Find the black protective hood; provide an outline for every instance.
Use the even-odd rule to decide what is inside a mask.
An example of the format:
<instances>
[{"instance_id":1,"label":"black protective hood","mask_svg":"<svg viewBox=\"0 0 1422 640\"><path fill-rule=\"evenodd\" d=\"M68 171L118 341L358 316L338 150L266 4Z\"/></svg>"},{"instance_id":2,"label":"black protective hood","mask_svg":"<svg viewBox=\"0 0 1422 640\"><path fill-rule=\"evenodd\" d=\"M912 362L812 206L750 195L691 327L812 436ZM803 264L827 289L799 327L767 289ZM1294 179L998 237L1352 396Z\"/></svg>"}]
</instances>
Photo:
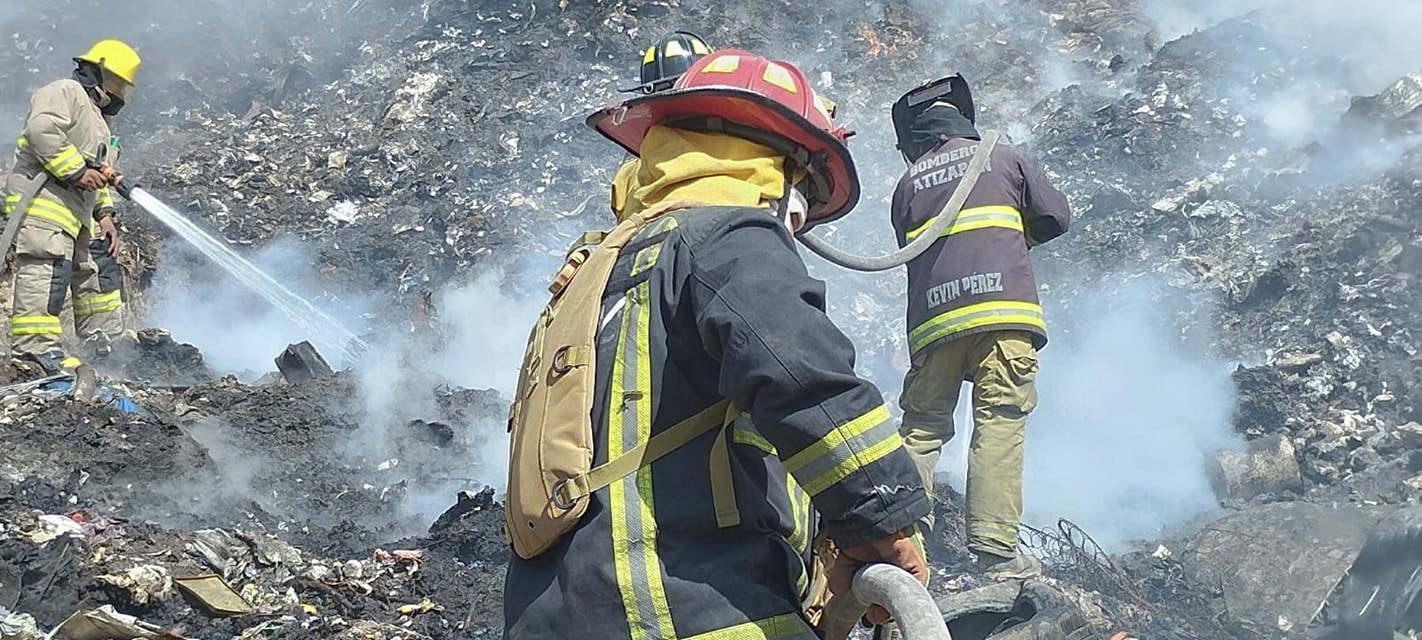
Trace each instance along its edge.
<instances>
[{"instance_id":1,"label":"black protective hood","mask_svg":"<svg viewBox=\"0 0 1422 640\"><path fill-rule=\"evenodd\" d=\"M76 59L77 66L73 73L73 78L83 86L90 97L99 107L102 114L111 117L116 116L126 104L121 97L101 90L104 70L98 65Z\"/></svg>"},{"instance_id":2,"label":"black protective hood","mask_svg":"<svg viewBox=\"0 0 1422 640\"><path fill-rule=\"evenodd\" d=\"M960 73L926 83L906 93L893 105L891 114L900 151L911 161L926 151L923 145L935 146L939 135L950 137L979 137L974 127L976 115L974 103L970 88ZM954 109L931 109L933 116L929 116L931 106L942 101L952 105ZM956 110L956 117L940 116L940 112ZM920 123L927 115L933 122Z\"/></svg>"},{"instance_id":3,"label":"black protective hood","mask_svg":"<svg viewBox=\"0 0 1422 640\"><path fill-rule=\"evenodd\" d=\"M981 136L973 124L952 106L940 103L931 106L916 117L910 127L906 138L900 137L898 146L908 163L913 163L942 144L943 141L953 138L967 138L981 140Z\"/></svg>"}]
</instances>

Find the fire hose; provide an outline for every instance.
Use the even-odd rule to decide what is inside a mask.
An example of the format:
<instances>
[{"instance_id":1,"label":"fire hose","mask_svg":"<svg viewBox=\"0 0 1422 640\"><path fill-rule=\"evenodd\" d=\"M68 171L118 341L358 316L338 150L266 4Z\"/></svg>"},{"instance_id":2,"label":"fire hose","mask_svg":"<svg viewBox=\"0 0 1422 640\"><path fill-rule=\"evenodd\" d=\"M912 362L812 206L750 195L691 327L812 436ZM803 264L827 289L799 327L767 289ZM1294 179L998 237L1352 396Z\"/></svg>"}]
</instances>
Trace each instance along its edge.
<instances>
[{"instance_id":1,"label":"fire hose","mask_svg":"<svg viewBox=\"0 0 1422 640\"><path fill-rule=\"evenodd\" d=\"M827 640L845 640L868 608L876 604L888 610L905 640L952 640L941 612L925 587L912 575L898 567L883 563L868 565L858 570L853 579L849 593L832 597L827 605L821 625Z\"/></svg>"},{"instance_id":2,"label":"fire hose","mask_svg":"<svg viewBox=\"0 0 1422 640\"><path fill-rule=\"evenodd\" d=\"M937 241L939 235L955 221L969 194L986 167L992 150L1000 137L997 131L988 131L975 152L964 175L944 208L916 238L900 249L881 256L861 256L850 253L828 243L825 239L806 233L795 236L810 250L825 259L837 265L862 272L878 272L898 267L918 257Z\"/></svg>"},{"instance_id":3,"label":"fire hose","mask_svg":"<svg viewBox=\"0 0 1422 640\"><path fill-rule=\"evenodd\" d=\"M113 188L116 192L127 200L132 200L132 190L141 186L132 182L126 182L123 174L106 162L107 146L101 145L98 150L94 159L86 159L86 167L97 171L104 177L105 185Z\"/></svg>"},{"instance_id":4,"label":"fire hose","mask_svg":"<svg viewBox=\"0 0 1422 640\"><path fill-rule=\"evenodd\" d=\"M22 222L27 215L29 207L39 192L52 177L48 172L42 170L21 188L19 201L9 212L9 217L0 236L0 258L12 246ZM125 199L132 200L132 190L141 186L125 180L123 174L106 162L107 149L106 145L100 145L94 159L85 158L86 168L98 171L103 177L105 186L111 187Z\"/></svg>"}]
</instances>

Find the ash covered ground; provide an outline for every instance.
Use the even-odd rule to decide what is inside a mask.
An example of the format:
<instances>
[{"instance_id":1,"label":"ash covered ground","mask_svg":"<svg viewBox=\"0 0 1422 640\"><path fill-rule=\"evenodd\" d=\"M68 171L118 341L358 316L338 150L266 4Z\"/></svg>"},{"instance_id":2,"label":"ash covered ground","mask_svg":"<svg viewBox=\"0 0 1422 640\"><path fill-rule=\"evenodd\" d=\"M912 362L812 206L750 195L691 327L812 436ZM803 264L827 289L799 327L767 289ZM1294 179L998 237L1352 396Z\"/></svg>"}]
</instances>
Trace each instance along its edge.
<instances>
[{"instance_id":1,"label":"ash covered ground","mask_svg":"<svg viewBox=\"0 0 1422 640\"><path fill-rule=\"evenodd\" d=\"M105 364L105 389L138 405L76 400L57 390L9 388L0 414L0 605L50 630L78 610L106 606L193 638L475 638L501 635L503 420L525 333L557 256L579 231L607 226L607 186L621 154L582 123L633 81L639 48L672 28L796 62L841 107L866 191L857 211L821 234L867 254L890 249L887 198L903 166L893 149L887 106L912 85L959 70L973 83L982 123L1035 155L1074 203L1073 232L1035 252L1053 339L1042 355L1041 406L1029 427L1026 542L1048 560L1048 581L1102 638L1122 628L1147 638L1295 638L1328 634L1337 606L1336 585L1373 520L1422 496L1419 282L1422 248L1422 46L1405 26L1422 23L1422 10L1403 2L1207 3L1166 0L798 2L341 0L228 2L135 0L119 14L92 1L0 2L9 39L0 50L0 117L19 122L26 90L68 72L68 59L98 37L123 36L145 56L139 96L117 122L126 172L366 338L373 348L337 376L288 385L265 375L285 345L307 339L331 354L330 336L307 335L135 208L121 212L132 323L148 330L135 353ZM808 258L830 287L832 311L860 348L860 368L894 398L905 364L901 274L853 275ZM1214 452L1280 442L1299 469L1299 482L1218 496L1209 484ZM173 580L217 573L254 608L246 617L214 617ZM947 526L932 546L940 594L966 588L962 532ZM961 443L943 466L945 484L961 483ZM961 521L950 502L939 522Z\"/></svg>"}]
</instances>

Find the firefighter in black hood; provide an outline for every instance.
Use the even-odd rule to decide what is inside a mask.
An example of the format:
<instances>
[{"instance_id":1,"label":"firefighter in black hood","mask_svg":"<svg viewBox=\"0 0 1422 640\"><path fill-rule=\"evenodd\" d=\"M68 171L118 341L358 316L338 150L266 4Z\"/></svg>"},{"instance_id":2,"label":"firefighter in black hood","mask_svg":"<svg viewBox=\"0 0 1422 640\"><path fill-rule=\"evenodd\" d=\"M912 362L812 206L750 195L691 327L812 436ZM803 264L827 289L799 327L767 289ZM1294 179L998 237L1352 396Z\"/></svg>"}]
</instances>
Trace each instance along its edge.
<instances>
[{"instance_id":1,"label":"firefighter in black hood","mask_svg":"<svg viewBox=\"0 0 1422 640\"><path fill-rule=\"evenodd\" d=\"M943 446L954 434L953 416L962 382L972 382L973 433L969 448L966 506L968 544L980 568L991 577L1020 578L1040 573L1040 563L1016 547L1022 507L1022 475L1025 422L1036 404L1037 351L1046 344L1046 329L1028 250L1067 232L1069 204L1032 160L1010 146L998 144L961 210L929 250L908 263L907 323L911 360L900 401L904 413L901 433L927 487L932 488L932 476ZM892 108L899 149L909 166L892 199L892 222L901 247L932 224L959 184L981 139L975 125L975 106L965 80L958 75L925 84L904 95Z\"/></svg>"}]
</instances>

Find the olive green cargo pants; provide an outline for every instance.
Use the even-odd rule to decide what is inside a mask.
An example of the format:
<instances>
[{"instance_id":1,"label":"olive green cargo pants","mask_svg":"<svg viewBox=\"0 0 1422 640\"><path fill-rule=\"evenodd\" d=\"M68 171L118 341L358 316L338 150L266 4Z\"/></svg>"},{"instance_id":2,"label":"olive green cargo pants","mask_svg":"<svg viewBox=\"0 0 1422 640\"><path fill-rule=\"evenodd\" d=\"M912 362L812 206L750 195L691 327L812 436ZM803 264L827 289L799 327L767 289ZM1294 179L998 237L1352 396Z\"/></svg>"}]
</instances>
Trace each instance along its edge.
<instances>
[{"instance_id":1,"label":"olive green cargo pants","mask_svg":"<svg viewBox=\"0 0 1422 640\"><path fill-rule=\"evenodd\" d=\"M121 275L118 263L107 254L105 241L93 241L88 228L82 228L77 238L69 236L63 229L45 220L31 216L22 221L16 240L15 280L10 332L12 358L63 351L62 341L64 330L60 316L71 293L74 316L78 336L81 341L97 332L115 340L123 333Z\"/></svg>"},{"instance_id":2,"label":"olive green cargo pants","mask_svg":"<svg viewBox=\"0 0 1422 640\"><path fill-rule=\"evenodd\" d=\"M969 447L966 494L967 540L969 549L1010 557L1015 555L1022 508L1022 481L1025 423L1037 403L1035 380L1038 367L1032 334L1020 331L993 331L965 336L916 354L906 376L900 402L904 414L901 430L904 442L932 496L933 476L943 445L955 435L953 417L963 380L972 381L973 430ZM932 514L923 524L933 528Z\"/></svg>"}]
</instances>

